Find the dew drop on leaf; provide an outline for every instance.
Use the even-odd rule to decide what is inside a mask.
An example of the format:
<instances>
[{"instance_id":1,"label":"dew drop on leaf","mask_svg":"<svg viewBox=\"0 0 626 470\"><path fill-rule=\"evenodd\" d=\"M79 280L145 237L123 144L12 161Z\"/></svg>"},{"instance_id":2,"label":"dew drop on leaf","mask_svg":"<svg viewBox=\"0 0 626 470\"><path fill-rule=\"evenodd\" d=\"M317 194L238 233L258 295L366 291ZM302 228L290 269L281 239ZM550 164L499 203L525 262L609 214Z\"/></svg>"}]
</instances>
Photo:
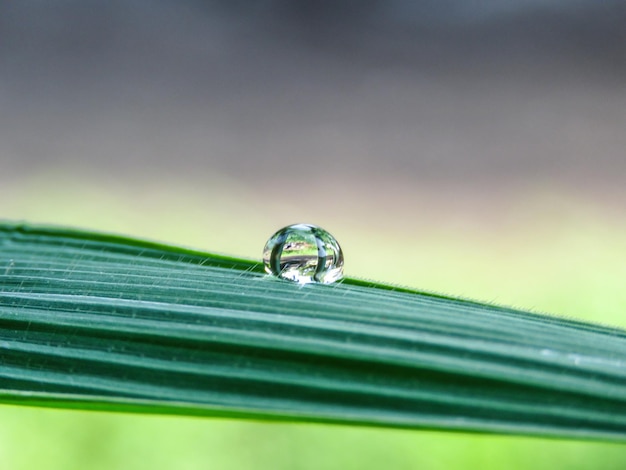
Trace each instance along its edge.
<instances>
[{"instance_id":1,"label":"dew drop on leaf","mask_svg":"<svg viewBox=\"0 0 626 470\"><path fill-rule=\"evenodd\" d=\"M266 272L284 279L302 284L315 283L331 284L343 278L343 253L336 239L325 230L317 226L308 224L294 224L281 229L271 236L264 248L263 257Z\"/></svg>"}]
</instances>

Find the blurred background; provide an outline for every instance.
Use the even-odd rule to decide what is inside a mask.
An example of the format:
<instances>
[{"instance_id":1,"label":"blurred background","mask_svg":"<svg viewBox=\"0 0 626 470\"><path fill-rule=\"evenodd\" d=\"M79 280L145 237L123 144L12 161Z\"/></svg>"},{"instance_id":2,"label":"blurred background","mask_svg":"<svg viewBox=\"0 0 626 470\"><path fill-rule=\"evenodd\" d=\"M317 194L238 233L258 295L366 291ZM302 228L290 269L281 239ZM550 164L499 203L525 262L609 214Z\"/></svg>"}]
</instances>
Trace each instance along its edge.
<instances>
[{"instance_id":1,"label":"blurred background","mask_svg":"<svg viewBox=\"0 0 626 470\"><path fill-rule=\"evenodd\" d=\"M317 223L335 234L346 252L346 274L625 327L626 315L626 6L622 1L562 0L421 0L350 0L164 1L27 0L0 3L0 218L98 229L257 259L268 236L281 226L297 222ZM0 469L168 468L185 469L297 469L626 468L626 447L614 444L328 426L74 412L1 406L0 411Z\"/></svg>"}]
</instances>

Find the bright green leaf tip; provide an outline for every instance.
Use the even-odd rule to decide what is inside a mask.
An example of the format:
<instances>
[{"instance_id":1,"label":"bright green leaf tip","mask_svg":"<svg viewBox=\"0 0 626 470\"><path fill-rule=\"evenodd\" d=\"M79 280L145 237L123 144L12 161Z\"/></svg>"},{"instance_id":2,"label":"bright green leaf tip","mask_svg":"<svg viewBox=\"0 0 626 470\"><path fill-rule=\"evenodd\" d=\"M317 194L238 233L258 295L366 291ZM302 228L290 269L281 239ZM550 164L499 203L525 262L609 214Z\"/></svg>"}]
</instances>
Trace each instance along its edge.
<instances>
[{"instance_id":1,"label":"bright green leaf tip","mask_svg":"<svg viewBox=\"0 0 626 470\"><path fill-rule=\"evenodd\" d=\"M350 279L337 284L300 286L266 276L259 262L203 253L127 238L73 230L0 223L0 401L5 403L104 410L345 423L354 424L623 440L626 436L626 332L621 330Z\"/></svg>"}]
</instances>

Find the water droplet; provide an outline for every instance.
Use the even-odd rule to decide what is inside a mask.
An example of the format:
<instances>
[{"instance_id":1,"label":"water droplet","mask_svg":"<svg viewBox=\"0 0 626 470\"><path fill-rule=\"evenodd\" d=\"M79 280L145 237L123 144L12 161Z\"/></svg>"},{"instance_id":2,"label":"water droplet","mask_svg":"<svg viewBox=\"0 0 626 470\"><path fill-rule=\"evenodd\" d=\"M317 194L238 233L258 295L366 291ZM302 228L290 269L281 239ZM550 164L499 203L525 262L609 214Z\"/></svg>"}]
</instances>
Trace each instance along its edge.
<instances>
[{"instance_id":1,"label":"water droplet","mask_svg":"<svg viewBox=\"0 0 626 470\"><path fill-rule=\"evenodd\" d=\"M295 224L283 228L270 237L264 248L263 257L266 272L301 284L316 283L330 284L339 280L343 277L343 256L341 248L335 238L329 233L318 226L307 224Z\"/></svg>"}]
</instances>

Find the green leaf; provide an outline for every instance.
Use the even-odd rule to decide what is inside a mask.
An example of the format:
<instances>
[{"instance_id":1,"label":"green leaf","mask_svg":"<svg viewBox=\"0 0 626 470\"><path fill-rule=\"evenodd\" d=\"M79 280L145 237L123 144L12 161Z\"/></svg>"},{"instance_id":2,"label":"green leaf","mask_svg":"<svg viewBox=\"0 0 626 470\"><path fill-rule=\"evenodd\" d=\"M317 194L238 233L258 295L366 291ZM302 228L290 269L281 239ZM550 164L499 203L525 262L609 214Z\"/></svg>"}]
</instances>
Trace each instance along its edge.
<instances>
[{"instance_id":1,"label":"green leaf","mask_svg":"<svg viewBox=\"0 0 626 470\"><path fill-rule=\"evenodd\" d=\"M414 428L425 428L624 440L626 436L626 331L351 279L332 285L298 285L266 276L259 263L109 235L5 223L0 225L0 401L5 403L125 411L345 423Z\"/></svg>"}]
</instances>

